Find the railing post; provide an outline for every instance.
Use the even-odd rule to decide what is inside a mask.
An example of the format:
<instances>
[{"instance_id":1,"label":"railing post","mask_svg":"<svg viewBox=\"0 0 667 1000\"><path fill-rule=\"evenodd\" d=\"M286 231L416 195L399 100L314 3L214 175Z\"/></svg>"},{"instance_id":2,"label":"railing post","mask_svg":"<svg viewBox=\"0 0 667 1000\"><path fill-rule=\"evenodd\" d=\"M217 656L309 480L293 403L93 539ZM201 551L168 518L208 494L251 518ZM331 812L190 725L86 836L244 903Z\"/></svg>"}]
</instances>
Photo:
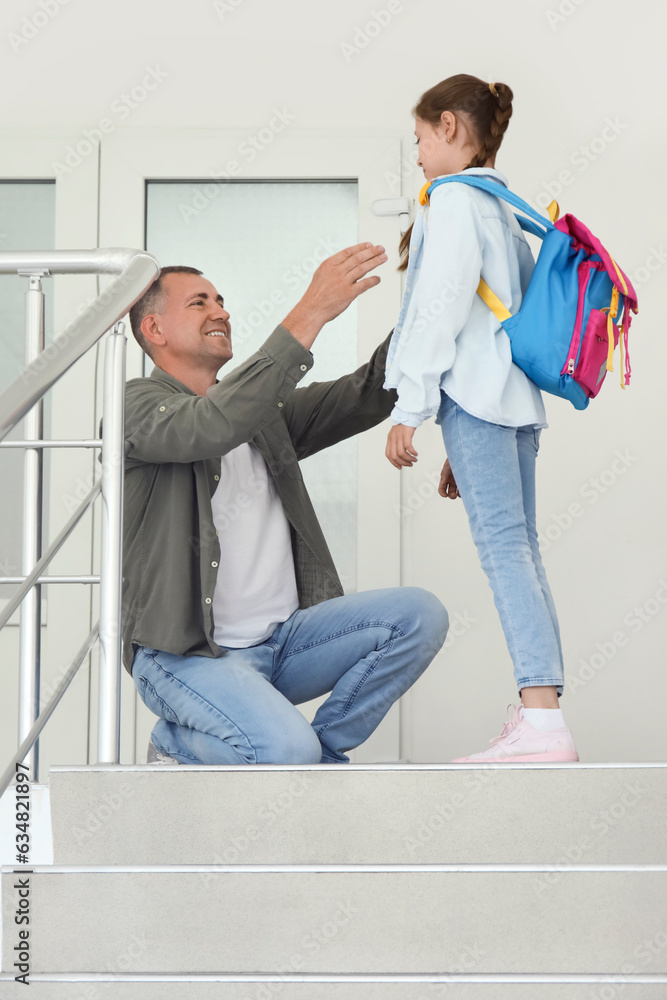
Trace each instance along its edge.
<instances>
[{"instance_id":1,"label":"railing post","mask_svg":"<svg viewBox=\"0 0 667 1000\"><path fill-rule=\"evenodd\" d=\"M100 583L100 648L98 726L98 763L118 763L120 752L121 608L122 586L122 511L124 456L124 403L126 342L122 322L116 324L108 337L105 349L102 463L102 537Z\"/></svg>"},{"instance_id":2,"label":"railing post","mask_svg":"<svg viewBox=\"0 0 667 1000\"><path fill-rule=\"evenodd\" d=\"M19 637L19 744L25 739L39 715L41 644L41 586L34 586L21 603ZM26 575L30 573L41 556L42 526L43 452L41 448L26 448L24 462L24 515L22 561L22 572ZM26 365L30 364L44 349L44 295L40 280L48 271L29 273L29 287L25 295L26 309L25 339L26 343ZM37 441L43 437L43 404L41 400L24 417L24 440ZM39 767L38 742L26 757L30 781L39 781Z\"/></svg>"}]
</instances>

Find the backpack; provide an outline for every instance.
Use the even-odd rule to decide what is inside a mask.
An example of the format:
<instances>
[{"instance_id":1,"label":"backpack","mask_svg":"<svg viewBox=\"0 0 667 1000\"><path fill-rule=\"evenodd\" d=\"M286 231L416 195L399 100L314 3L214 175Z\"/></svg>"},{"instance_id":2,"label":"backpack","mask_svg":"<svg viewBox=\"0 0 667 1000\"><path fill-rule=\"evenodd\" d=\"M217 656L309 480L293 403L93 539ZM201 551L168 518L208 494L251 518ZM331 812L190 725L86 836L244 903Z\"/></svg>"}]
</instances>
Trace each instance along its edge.
<instances>
[{"instance_id":1,"label":"backpack","mask_svg":"<svg viewBox=\"0 0 667 1000\"><path fill-rule=\"evenodd\" d=\"M544 241L519 311L512 315L482 278L476 291L497 317L510 338L513 360L540 389L569 400L577 409L585 409L600 390L607 372L612 370L615 347L620 344L621 387L630 384L631 370L628 352L628 336L632 313L638 313L637 295L630 281L598 239L574 216L567 214L559 221L559 207L555 201L548 206L549 220L543 217L524 201L496 181L476 176L450 175L425 184L420 194L420 204L426 204L433 189L442 183L458 182L479 188L506 201L530 218L515 216L521 227ZM620 329L621 311L624 325Z\"/></svg>"}]
</instances>

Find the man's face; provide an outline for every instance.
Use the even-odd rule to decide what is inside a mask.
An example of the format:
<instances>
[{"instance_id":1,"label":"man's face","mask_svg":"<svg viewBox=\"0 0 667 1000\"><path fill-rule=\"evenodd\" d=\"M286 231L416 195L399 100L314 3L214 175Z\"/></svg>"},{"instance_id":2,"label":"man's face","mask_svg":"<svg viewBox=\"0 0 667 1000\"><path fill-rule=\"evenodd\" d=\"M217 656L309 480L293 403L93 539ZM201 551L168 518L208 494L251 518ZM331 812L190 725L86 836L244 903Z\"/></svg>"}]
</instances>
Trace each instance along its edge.
<instances>
[{"instance_id":1,"label":"man's face","mask_svg":"<svg viewBox=\"0 0 667 1000\"><path fill-rule=\"evenodd\" d=\"M168 359L190 362L195 365L210 361L212 366L220 367L232 358L230 314L224 307L224 301L211 282L201 276L185 273L168 274L163 278L164 302L161 313L155 313L160 332L164 335L166 343L160 347L161 356Z\"/></svg>"}]
</instances>

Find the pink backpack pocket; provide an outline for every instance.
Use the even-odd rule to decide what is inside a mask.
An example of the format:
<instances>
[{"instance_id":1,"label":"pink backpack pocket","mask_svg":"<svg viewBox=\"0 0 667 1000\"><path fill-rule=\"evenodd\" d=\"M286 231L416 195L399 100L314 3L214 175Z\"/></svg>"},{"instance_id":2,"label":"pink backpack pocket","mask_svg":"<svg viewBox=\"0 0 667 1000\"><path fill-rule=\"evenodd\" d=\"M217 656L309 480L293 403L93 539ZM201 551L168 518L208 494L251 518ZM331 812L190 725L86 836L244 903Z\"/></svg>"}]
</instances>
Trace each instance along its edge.
<instances>
[{"instance_id":1,"label":"pink backpack pocket","mask_svg":"<svg viewBox=\"0 0 667 1000\"><path fill-rule=\"evenodd\" d=\"M608 361L610 344L609 340L608 317L606 312L594 309L590 313L576 366L571 373L576 382L583 388L589 398L593 398L597 395L601 388L608 369ZM619 344L620 329L612 322L614 342L614 348Z\"/></svg>"}]
</instances>

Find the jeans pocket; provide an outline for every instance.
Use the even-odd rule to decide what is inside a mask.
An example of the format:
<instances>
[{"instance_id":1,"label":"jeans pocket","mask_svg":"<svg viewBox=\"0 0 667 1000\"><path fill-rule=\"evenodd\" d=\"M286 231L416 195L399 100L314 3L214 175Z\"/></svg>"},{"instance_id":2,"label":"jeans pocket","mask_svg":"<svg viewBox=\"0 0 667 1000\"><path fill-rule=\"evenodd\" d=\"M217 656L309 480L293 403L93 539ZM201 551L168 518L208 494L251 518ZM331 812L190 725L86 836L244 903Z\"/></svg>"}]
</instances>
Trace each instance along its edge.
<instances>
[{"instance_id":1,"label":"jeans pocket","mask_svg":"<svg viewBox=\"0 0 667 1000\"><path fill-rule=\"evenodd\" d=\"M141 699L151 712L167 721L180 725L181 724L175 713L158 694L145 676L140 674L136 679L136 685Z\"/></svg>"}]
</instances>

